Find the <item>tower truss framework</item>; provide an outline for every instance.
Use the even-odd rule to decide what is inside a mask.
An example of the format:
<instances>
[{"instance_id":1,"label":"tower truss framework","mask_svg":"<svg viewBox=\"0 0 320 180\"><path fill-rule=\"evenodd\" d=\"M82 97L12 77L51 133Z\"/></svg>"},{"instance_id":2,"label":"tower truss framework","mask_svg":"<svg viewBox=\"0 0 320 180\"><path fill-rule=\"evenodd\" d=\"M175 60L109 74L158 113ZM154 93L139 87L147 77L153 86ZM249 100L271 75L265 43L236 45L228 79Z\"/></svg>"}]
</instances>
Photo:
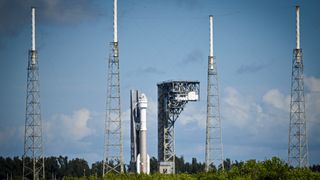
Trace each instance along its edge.
<instances>
[{"instance_id":1,"label":"tower truss framework","mask_svg":"<svg viewBox=\"0 0 320 180\"><path fill-rule=\"evenodd\" d=\"M120 78L119 55L118 41L117 24L117 0L114 0L113 8L114 12L113 20L113 36L114 40L110 44L110 51L108 63L108 70L107 91L106 110L106 114L104 134L104 148L103 171L103 176L107 173L111 172L114 173L123 173L124 171L123 149L122 132L121 110L120 97Z\"/></svg>"},{"instance_id":2,"label":"tower truss framework","mask_svg":"<svg viewBox=\"0 0 320 180\"><path fill-rule=\"evenodd\" d=\"M107 97L106 109L105 132L104 148L103 171L103 175L110 172L120 173L124 173L123 153L122 130L121 114L120 97L120 74L118 50L118 44L119 43L115 42L110 43L111 49L111 53L109 57L108 68L108 74Z\"/></svg>"},{"instance_id":3,"label":"tower truss framework","mask_svg":"<svg viewBox=\"0 0 320 180\"><path fill-rule=\"evenodd\" d=\"M223 158L222 130L221 129L220 107L219 96L219 86L217 68L216 64L214 60L213 51L213 16L209 16L210 22L210 54L208 58L207 94L207 107L206 130L206 134L205 157L205 171L207 172L213 169L214 167L219 168L220 165L222 169L224 169Z\"/></svg>"},{"instance_id":4,"label":"tower truss framework","mask_svg":"<svg viewBox=\"0 0 320 180\"><path fill-rule=\"evenodd\" d=\"M288 165L296 167L306 167L309 165L308 160L308 151L307 136L307 132L305 112L305 105L304 88L303 65L302 53L302 49L295 49L294 54L292 66L291 94L290 109L289 137L288 160Z\"/></svg>"},{"instance_id":5,"label":"tower truss framework","mask_svg":"<svg viewBox=\"0 0 320 180\"><path fill-rule=\"evenodd\" d=\"M207 109L206 132L206 140L205 163L205 172L211 171L214 166L219 169L219 164L223 170L224 169L223 160L223 152L222 135L221 124L220 111L219 92L218 79L216 63L214 63L212 69L208 68L208 76L207 99ZM209 59L211 58L213 57L209 57Z\"/></svg>"},{"instance_id":6,"label":"tower truss framework","mask_svg":"<svg viewBox=\"0 0 320 180\"><path fill-rule=\"evenodd\" d=\"M164 82L157 85L158 87L158 153L159 169L160 173L175 174L175 143L174 124L185 106L189 101L195 101L199 100L200 88L200 83L196 81L167 81L169 82Z\"/></svg>"},{"instance_id":7,"label":"tower truss framework","mask_svg":"<svg viewBox=\"0 0 320 180\"><path fill-rule=\"evenodd\" d=\"M306 167L309 165L308 158L307 127L306 126L305 107L304 86L303 63L303 57L302 50L300 47L300 27L299 23L300 19L300 7L296 5L296 48L293 52L292 70L291 83L291 90L290 113L289 133L288 156L288 165L296 167Z\"/></svg>"},{"instance_id":8,"label":"tower truss framework","mask_svg":"<svg viewBox=\"0 0 320 180\"><path fill-rule=\"evenodd\" d=\"M41 179L45 179L44 158L43 154L42 129L42 125L40 103L40 99L39 76L39 68L37 58L37 52L35 49L35 8L32 8L32 47L29 51L28 59L27 76L27 92L26 103L25 126L24 144L23 165L23 179L31 179L36 180Z\"/></svg>"}]
</instances>

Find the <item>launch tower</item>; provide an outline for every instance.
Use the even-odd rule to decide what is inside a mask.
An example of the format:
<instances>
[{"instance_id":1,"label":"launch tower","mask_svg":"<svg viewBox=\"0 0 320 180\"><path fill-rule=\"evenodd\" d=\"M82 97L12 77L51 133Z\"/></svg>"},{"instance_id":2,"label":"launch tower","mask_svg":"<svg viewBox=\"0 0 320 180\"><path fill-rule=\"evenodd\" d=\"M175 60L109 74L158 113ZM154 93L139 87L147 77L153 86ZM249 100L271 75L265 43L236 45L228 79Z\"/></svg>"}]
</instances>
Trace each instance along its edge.
<instances>
[{"instance_id":1,"label":"launch tower","mask_svg":"<svg viewBox=\"0 0 320 180\"><path fill-rule=\"evenodd\" d=\"M173 174L175 173L175 143L174 124L185 106L189 101L198 101L200 92L200 83L196 81L169 81L167 82L163 82L157 85L158 87L158 153L159 169L160 173Z\"/></svg>"}]
</instances>

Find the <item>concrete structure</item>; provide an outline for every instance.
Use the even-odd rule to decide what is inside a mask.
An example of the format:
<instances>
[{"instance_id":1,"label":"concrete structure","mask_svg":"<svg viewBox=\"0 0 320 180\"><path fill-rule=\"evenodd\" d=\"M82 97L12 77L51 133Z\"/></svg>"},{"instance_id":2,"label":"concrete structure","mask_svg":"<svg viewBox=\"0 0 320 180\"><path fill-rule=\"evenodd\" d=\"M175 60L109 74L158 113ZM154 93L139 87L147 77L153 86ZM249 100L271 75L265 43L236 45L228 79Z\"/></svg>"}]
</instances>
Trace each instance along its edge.
<instances>
[{"instance_id":1,"label":"concrete structure","mask_svg":"<svg viewBox=\"0 0 320 180\"><path fill-rule=\"evenodd\" d=\"M296 167L309 167L308 152L307 133L305 111L304 83L303 66L302 50L300 47L300 7L296 5L296 47L293 51L292 73L291 84L291 90L290 113L289 133L288 152L288 165Z\"/></svg>"}]
</instances>

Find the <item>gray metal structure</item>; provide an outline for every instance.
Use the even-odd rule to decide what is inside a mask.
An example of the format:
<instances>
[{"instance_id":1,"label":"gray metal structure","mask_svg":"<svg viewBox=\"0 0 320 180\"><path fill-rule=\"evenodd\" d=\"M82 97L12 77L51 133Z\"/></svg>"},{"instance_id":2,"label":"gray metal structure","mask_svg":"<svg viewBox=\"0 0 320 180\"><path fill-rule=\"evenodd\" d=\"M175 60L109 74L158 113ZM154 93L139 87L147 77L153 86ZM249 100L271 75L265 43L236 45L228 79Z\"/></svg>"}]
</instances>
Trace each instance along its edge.
<instances>
[{"instance_id":1,"label":"gray metal structure","mask_svg":"<svg viewBox=\"0 0 320 180\"><path fill-rule=\"evenodd\" d=\"M212 170L215 165L217 169L221 164L221 168L224 169L223 160L223 146L222 142L221 121L220 114L219 91L219 87L217 69L216 62L214 61L213 50L213 16L209 15L210 29L210 50L208 60L208 68L207 91L207 107L206 130L206 134L205 157L205 172Z\"/></svg>"},{"instance_id":2,"label":"gray metal structure","mask_svg":"<svg viewBox=\"0 0 320 180\"><path fill-rule=\"evenodd\" d=\"M131 152L130 157L130 169L129 167L130 172L136 172L137 170L136 164L137 162L137 157L140 152L139 147L140 141L140 137L139 128L137 128L138 124L140 124L140 112L138 108L138 103L139 97L141 93L139 91L135 90L130 90L130 111L131 109L130 116L130 146Z\"/></svg>"},{"instance_id":3,"label":"gray metal structure","mask_svg":"<svg viewBox=\"0 0 320 180\"><path fill-rule=\"evenodd\" d=\"M159 172L162 173L175 174L175 143L174 124L185 106L189 101L195 101L199 100L200 88L200 83L197 81L166 81L158 84L158 143L158 154L159 168Z\"/></svg>"},{"instance_id":4,"label":"gray metal structure","mask_svg":"<svg viewBox=\"0 0 320 180\"><path fill-rule=\"evenodd\" d=\"M27 74L27 92L26 103L25 126L24 144L23 165L23 179L31 179L36 180L41 179L45 179L44 158L43 154L42 129L42 125L40 103L40 99L39 76L39 68L37 58L37 53L35 43L35 8L31 8L32 14L32 47L29 51Z\"/></svg>"},{"instance_id":5,"label":"gray metal structure","mask_svg":"<svg viewBox=\"0 0 320 180\"><path fill-rule=\"evenodd\" d=\"M300 47L300 7L296 5L296 47L293 51L292 73L291 82L291 90L290 113L289 133L288 154L288 165L296 167L306 167L309 165L308 158L308 152L307 133L305 111L304 83L303 66L302 50Z\"/></svg>"},{"instance_id":6,"label":"gray metal structure","mask_svg":"<svg viewBox=\"0 0 320 180\"><path fill-rule=\"evenodd\" d=\"M119 53L117 33L117 0L114 0L114 41L110 43L110 47L111 47L108 64L107 96L106 105L106 114L104 134L104 148L103 171L103 176L107 173L111 172L118 173L123 173L124 171L123 149L122 132L121 110L120 99L120 76L119 57Z\"/></svg>"}]
</instances>

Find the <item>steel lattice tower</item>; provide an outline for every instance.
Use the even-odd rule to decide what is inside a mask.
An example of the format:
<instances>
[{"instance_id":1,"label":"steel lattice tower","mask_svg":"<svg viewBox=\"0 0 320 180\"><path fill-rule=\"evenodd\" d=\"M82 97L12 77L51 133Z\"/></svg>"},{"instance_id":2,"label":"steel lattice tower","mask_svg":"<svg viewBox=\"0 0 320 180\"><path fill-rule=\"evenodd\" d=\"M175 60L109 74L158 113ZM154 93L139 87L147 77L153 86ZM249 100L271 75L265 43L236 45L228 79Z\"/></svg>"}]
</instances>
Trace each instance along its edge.
<instances>
[{"instance_id":1,"label":"steel lattice tower","mask_svg":"<svg viewBox=\"0 0 320 180\"><path fill-rule=\"evenodd\" d=\"M189 101L198 101L200 93L200 83L196 81L169 81L167 82L163 82L157 85L158 87L158 151L159 171L160 173L171 174L175 174L175 140L174 125L185 106Z\"/></svg>"},{"instance_id":2,"label":"steel lattice tower","mask_svg":"<svg viewBox=\"0 0 320 180\"><path fill-rule=\"evenodd\" d=\"M304 86L303 65L302 50L300 47L300 7L296 5L296 49L293 50L292 75L291 84L291 90L290 113L289 135L288 156L288 165L296 167L306 167L309 165L308 160L308 154L307 133L306 126L305 107Z\"/></svg>"},{"instance_id":3,"label":"steel lattice tower","mask_svg":"<svg viewBox=\"0 0 320 180\"><path fill-rule=\"evenodd\" d=\"M105 126L104 135L105 133L104 142L104 148L103 171L103 176L107 173L111 172L122 173L124 172L123 152L122 131L121 125L122 123L121 119L120 96L120 78L119 55L118 43L117 30L117 0L114 0L114 41L110 45L111 48L110 53L108 65L108 79L107 92L106 113Z\"/></svg>"},{"instance_id":4,"label":"steel lattice tower","mask_svg":"<svg viewBox=\"0 0 320 180\"><path fill-rule=\"evenodd\" d=\"M224 169L223 160L223 149L222 140L221 123L220 114L219 93L218 78L217 71L217 67L214 61L213 50L213 16L211 15L209 16L210 24L210 54L208 58L208 67L207 102L207 108L206 131L206 138L205 161L205 171L207 172L212 169L214 165L218 168L219 164L221 164L223 170Z\"/></svg>"},{"instance_id":5,"label":"steel lattice tower","mask_svg":"<svg viewBox=\"0 0 320 180\"><path fill-rule=\"evenodd\" d=\"M35 8L32 8L32 47L29 52L28 61L28 65L27 72L28 70L27 81L27 89L25 123L24 151L23 158L23 179L34 179L32 180L41 179L45 179L43 148L42 139L42 124L41 119L40 100L39 77L39 70L37 58L37 52L35 46Z\"/></svg>"}]
</instances>

